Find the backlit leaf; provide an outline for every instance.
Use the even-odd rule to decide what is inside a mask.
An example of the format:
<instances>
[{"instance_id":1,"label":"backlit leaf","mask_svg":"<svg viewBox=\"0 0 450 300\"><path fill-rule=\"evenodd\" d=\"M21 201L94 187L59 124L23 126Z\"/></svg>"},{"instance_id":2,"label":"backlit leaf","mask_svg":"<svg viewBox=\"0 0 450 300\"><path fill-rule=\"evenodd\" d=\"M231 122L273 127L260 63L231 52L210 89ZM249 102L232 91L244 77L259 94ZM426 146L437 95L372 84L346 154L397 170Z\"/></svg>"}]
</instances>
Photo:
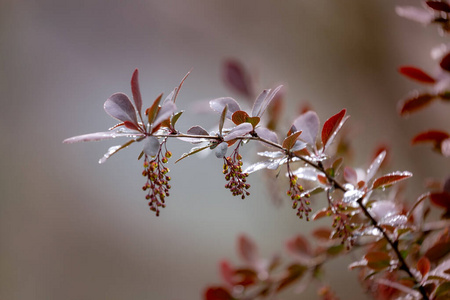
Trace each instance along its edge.
<instances>
[{"instance_id":1,"label":"backlit leaf","mask_svg":"<svg viewBox=\"0 0 450 300\"><path fill-rule=\"evenodd\" d=\"M137 127L139 127L136 114L135 109L127 95L120 93L115 93L106 100L104 104L104 110L111 116L123 122L127 121L133 123Z\"/></svg>"},{"instance_id":2,"label":"backlit leaf","mask_svg":"<svg viewBox=\"0 0 450 300\"><path fill-rule=\"evenodd\" d=\"M146 112L145 112L148 118L148 123L151 124L152 124L154 120L159 109L159 104L162 98L163 94L160 94L154 101L151 107L146 110Z\"/></svg>"},{"instance_id":3,"label":"backlit leaf","mask_svg":"<svg viewBox=\"0 0 450 300\"><path fill-rule=\"evenodd\" d=\"M425 256L421 257L417 263L417 268L423 277L430 271L431 265L429 259Z\"/></svg>"},{"instance_id":4,"label":"backlit leaf","mask_svg":"<svg viewBox=\"0 0 450 300\"><path fill-rule=\"evenodd\" d=\"M237 125L239 125L245 122L247 122L247 118L250 116L244 111L238 110L240 111L237 111L232 114L232 118L231 118L233 122Z\"/></svg>"},{"instance_id":5,"label":"backlit leaf","mask_svg":"<svg viewBox=\"0 0 450 300\"><path fill-rule=\"evenodd\" d=\"M396 172L385 175L378 178L373 182L372 189L380 188L381 187L385 187L389 185L391 185L407 178L412 177L412 173L405 171L403 172Z\"/></svg>"},{"instance_id":6,"label":"backlit leaf","mask_svg":"<svg viewBox=\"0 0 450 300\"><path fill-rule=\"evenodd\" d=\"M367 172L366 179L365 177L366 182L370 181L375 175L383 162L386 156L386 151L382 151L373 161L369 167L367 171Z\"/></svg>"},{"instance_id":7,"label":"backlit leaf","mask_svg":"<svg viewBox=\"0 0 450 300\"><path fill-rule=\"evenodd\" d=\"M344 117L347 109L343 109L338 113L333 116L326 121L323 126L321 138L322 138L322 143L324 147L326 146L328 141L331 137L331 136L335 134L339 128L340 124Z\"/></svg>"},{"instance_id":8,"label":"backlit leaf","mask_svg":"<svg viewBox=\"0 0 450 300\"><path fill-rule=\"evenodd\" d=\"M440 284L436 289L434 293L435 298L434 299L438 300L442 300L449 299L450 297L450 282L447 281Z\"/></svg>"},{"instance_id":9,"label":"backlit leaf","mask_svg":"<svg viewBox=\"0 0 450 300\"><path fill-rule=\"evenodd\" d=\"M399 103L399 114L402 116L415 112L429 105L433 101L438 98L437 97L436 95L426 94L418 94L417 92L413 92L415 93L410 97L403 101Z\"/></svg>"},{"instance_id":10,"label":"backlit leaf","mask_svg":"<svg viewBox=\"0 0 450 300\"><path fill-rule=\"evenodd\" d=\"M294 146L298 137L299 137L302 132L303 131L298 131L294 133L285 138L283 142L282 147L288 150L292 149Z\"/></svg>"},{"instance_id":11,"label":"backlit leaf","mask_svg":"<svg viewBox=\"0 0 450 300\"><path fill-rule=\"evenodd\" d=\"M184 111L181 111L177 113L173 115L173 116L171 120L171 125L174 129L175 127L175 125L178 120L179 119L181 115Z\"/></svg>"},{"instance_id":12,"label":"backlit leaf","mask_svg":"<svg viewBox=\"0 0 450 300\"><path fill-rule=\"evenodd\" d=\"M251 112L252 117L261 117L275 96L280 90L283 86L277 86L271 93L271 89L264 90L257 98L252 108L252 114Z\"/></svg>"},{"instance_id":13,"label":"backlit leaf","mask_svg":"<svg viewBox=\"0 0 450 300\"><path fill-rule=\"evenodd\" d=\"M399 68L399 72L409 78L424 83L428 83L432 84L436 83L436 80L422 70L418 68L411 66L404 66Z\"/></svg>"}]
</instances>

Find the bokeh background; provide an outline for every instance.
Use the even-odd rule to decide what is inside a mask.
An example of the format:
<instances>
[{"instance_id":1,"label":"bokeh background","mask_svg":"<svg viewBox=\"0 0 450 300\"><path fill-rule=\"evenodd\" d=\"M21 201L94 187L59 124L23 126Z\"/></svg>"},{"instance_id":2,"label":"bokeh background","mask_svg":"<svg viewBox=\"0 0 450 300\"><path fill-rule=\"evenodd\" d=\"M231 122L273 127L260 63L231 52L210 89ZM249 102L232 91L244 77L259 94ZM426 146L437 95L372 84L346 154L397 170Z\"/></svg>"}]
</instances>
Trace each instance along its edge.
<instances>
[{"instance_id":1,"label":"bokeh background","mask_svg":"<svg viewBox=\"0 0 450 300\"><path fill-rule=\"evenodd\" d=\"M287 111L280 126L286 130L302 104L309 103L323 120L345 107L351 116L349 126L355 151L354 165L366 167L378 143L389 143L392 150L392 170L410 170L416 174L407 187L412 199L423 190L423 178L444 176L449 169L444 160L424 147L410 148L409 140L415 133L427 128L449 128L448 109L438 104L406 120L399 119L396 112L397 101L417 86L397 74L398 65L413 64L432 72L434 64L428 53L433 47L445 41L435 30L395 16L395 5L420 3L416 1L365 0L205 1L129 1L107 0L75 1L47 0L0 0L0 134L1 138L0 199L0 299L200 299L207 284L219 283L218 261L225 257L238 264L235 245L236 235L246 233L258 243L262 255L269 257L276 252L287 258L283 249L285 240L299 233L307 234L315 224L298 220L289 205L273 206L259 174L251 176L252 196L244 201L232 197L223 187L222 162L213 157L187 159L171 167L174 189L159 219L148 210L142 190L141 162L136 160L140 147L130 147L101 166L96 162L113 142L66 145L61 140L74 135L104 130L116 123L102 111L103 103L114 91L130 94L129 80L134 69L139 67L142 92L146 106L161 92L169 93L189 69L194 68L178 99L178 107L186 111L178 124L185 130L196 123L210 129L217 120L217 115L195 113L208 100L223 96L238 97L225 87L221 79L221 69L224 58L237 58L257 75L264 89L283 82L286 89ZM361 299L365 297L356 280L357 274L346 270L351 257L331 261L327 266L327 282L342 299ZM286 293L285 299L314 298L317 286L311 285L302 296ZM188 145L170 141L175 158L189 149Z\"/></svg>"}]
</instances>

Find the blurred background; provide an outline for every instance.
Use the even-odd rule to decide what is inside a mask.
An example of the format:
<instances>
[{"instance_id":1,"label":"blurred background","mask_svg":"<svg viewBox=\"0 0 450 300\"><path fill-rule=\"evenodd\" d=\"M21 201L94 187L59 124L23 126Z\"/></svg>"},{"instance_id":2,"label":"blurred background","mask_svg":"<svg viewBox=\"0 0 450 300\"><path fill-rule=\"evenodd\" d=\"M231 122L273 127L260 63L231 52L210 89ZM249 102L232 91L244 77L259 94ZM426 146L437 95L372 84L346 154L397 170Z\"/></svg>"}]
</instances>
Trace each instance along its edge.
<instances>
[{"instance_id":1,"label":"blurred background","mask_svg":"<svg viewBox=\"0 0 450 300\"><path fill-rule=\"evenodd\" d=\"M429 54L433 47L446 41L435 30L395 16L395 5L417 5L419 1L366 0L226 1L122 1L0 0L0 132L1 136L0 211L0 299L201 299L204 287L220 282L217 262L225 257L238 264L235 239L241 233L248 234L260 247L261 254L267 257L279 252L285 259L284 242L298 233L308 235L315 224L299 220L286 201L279 208L273 205L259 173L251 176L251 196L243 201L233 197L223 187L222 162L211 156L202 159L195 157L170 165L173 191L158 219L149 211L141 187L143 183L141 161L136 160L141 148L134 145L101 165L97 163L105 151L118 141L70 145L62 144L63 139L80 134L105 130L116 123L103 110L103 102L114 92L131 93L129 84L133 70L139 68L144 105L149 106L161 91L167 95L189 70L193 69L178 98L178 108L186 111L178 123L184 131L195 123L211 129L217 121L217 114L196 114L195 109L211 99L224 96L239 97L226 88L221 78L221 68L225 59L234 57L259 76L262 89L284 83L287 105L281 128L286 131L302 105L308 103L323 120L345 107L351 117L348 124L355 153L354 166L367 167L377 145L387 142L392 150L390 171L408 170L416 174L407 187L412 202L424 189L423 178L447 176L448 166L442 158L425 147L410 148L409 141L414 134L428 128L449 128L448 112L439 103L403 121L396 113L397 101L419 86L400 76L396 70L399 65L412 64L432 72L435 65ZM363 299L363 291L356 282L357 272L345 271L352 257L332 260L326 267L326 281L342 299ZM169 145L176 158L189 150L189 145L170 140ZM311 285L304 295L286 294L285 299L314 298L317 286Z\"/></svg>"}]
</instances>

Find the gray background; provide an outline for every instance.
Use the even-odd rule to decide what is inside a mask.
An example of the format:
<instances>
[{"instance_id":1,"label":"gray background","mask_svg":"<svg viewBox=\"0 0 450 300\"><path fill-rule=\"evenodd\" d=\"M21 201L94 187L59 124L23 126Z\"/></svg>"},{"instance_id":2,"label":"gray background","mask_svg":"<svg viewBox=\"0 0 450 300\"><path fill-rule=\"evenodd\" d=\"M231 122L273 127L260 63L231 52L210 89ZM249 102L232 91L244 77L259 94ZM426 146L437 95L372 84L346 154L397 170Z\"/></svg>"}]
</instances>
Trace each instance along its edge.
<instances>
[{"instance_id":1,"label":"gray background","mask_svg":"<svg viewBox=\"0 0 450 300\"><path fill-rule=\"evenodd\" d=\"M200 299L204 286L220 282L217 262L224 257L239 262L235 252L235 238L240 233L247 233L258 243L264 256L281 253L286 239L298 233L308 234L314 224L298 220L288 203L277 208L271 203L258 174L251 175L252 196L244 201L232 197L223 187L222 162L212 156L202 159L194 157L171 166L173 191L166 208L157 219L147 208L142 190L141 162L136 160L140 147L131 147L100 166L96 162L113 142L65 145L60 142L69 136L104 130L116 123L102 109L104 100L116 91L130 94L129 80L134 69L139 67L142 92L146 106L161 92L169 93L189 69L194 68L180 95L177 106L186 111L179 124L185 130L196 123L210 129L218 119L214 114L194 114L194 107L210 99L233 94L225 88L220 78L221 64L226 57L237 57L259 75L264 89L279 83L286 85L288 109L281 127L287 129L300 105L309 102L323 120L346 107L351 118L348 123L356 150L355 165L366 167L376 145L388 141L393 149L391 170L409 170L416 173L409 186L412 201L423 189L423 178L443 176L448 169L447 162L424 147L409 148L409 140L413 134L427 128L448 128L448 109L438 104L406 120L399 119L396 112L397 101L417 85L399 76L396 70L399 65L414 64L432 72L434 64L428 53L432 47L445 41L434 30L397 17L394 11L395 4L416 4L420 1L341 0L289 1L109 1L1 0L0 5L0 133L1 137L0 206L0 299ZM342 299L361 299L361 289L356 282L357 272L345 271L351 257L331 261L327 266L327 281ZM170 141L175 158L189 149L187 145ZM313 297L316 285L311 285L304 298ZM285 299L299 299L288 292Z\"/></svg>"}]
</instances>

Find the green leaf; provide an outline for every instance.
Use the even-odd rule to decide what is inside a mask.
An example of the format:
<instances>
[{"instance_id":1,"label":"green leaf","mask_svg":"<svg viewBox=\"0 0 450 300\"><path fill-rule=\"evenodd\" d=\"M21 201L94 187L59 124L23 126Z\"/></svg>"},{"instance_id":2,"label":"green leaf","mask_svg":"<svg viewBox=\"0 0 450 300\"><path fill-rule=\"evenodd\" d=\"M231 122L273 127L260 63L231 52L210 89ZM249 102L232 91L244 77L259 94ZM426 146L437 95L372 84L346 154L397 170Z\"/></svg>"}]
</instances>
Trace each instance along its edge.
<instances>
[{"instance_id":1,"label":"green leaf","mask_svg":"<svg viewBox=\"0 0 450 300\"><path fill-rule=\"evenodd\" d=\"M446 281L448 282L444 282L437 287L435 291L435 299L441 299L439 300L449 299L450 297L450 282Z\"/></svg>"}]
</instances>

